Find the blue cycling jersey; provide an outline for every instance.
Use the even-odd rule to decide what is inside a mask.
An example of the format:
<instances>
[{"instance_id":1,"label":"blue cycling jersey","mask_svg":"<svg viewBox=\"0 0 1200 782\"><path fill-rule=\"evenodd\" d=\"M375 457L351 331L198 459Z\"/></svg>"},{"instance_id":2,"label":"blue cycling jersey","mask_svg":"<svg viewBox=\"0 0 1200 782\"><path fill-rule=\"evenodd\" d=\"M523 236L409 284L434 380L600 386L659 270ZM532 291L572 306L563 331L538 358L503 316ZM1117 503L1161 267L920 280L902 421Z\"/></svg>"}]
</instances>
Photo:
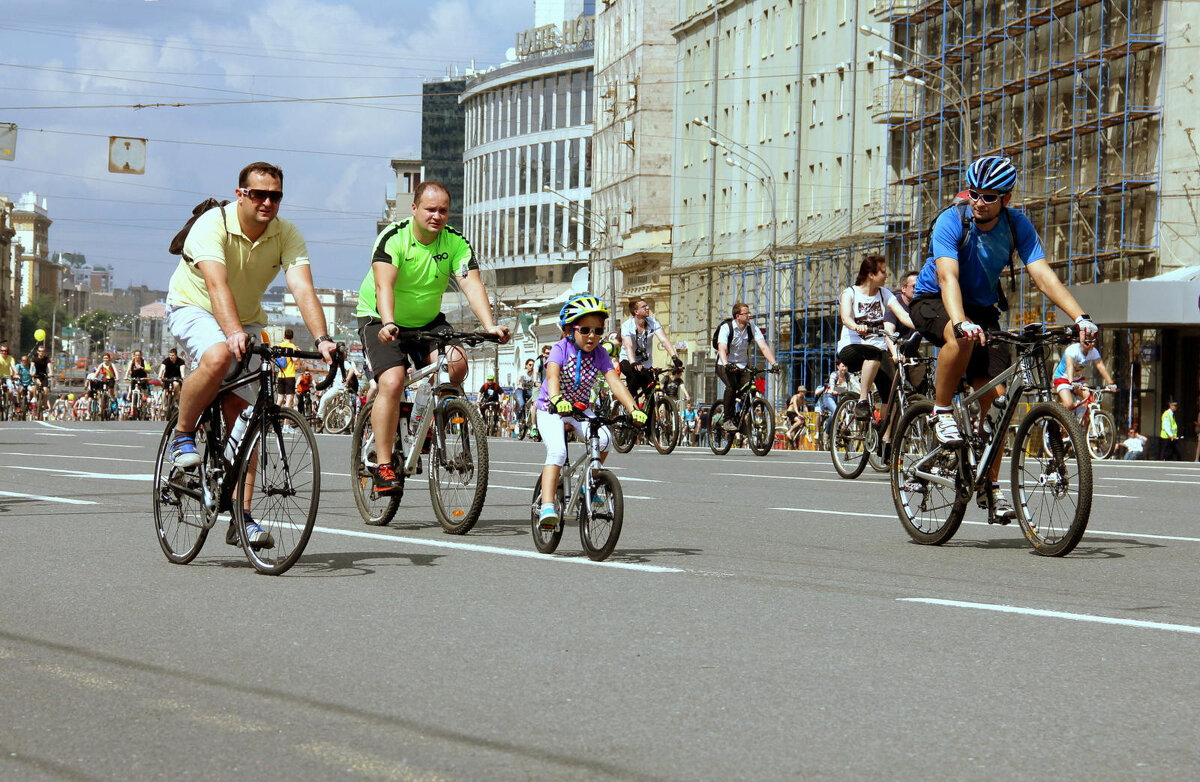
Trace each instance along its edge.
<instances>
[{"instance_id":1,"label":"blue cycling jersey","mask_svg":"<svg viewBox=\"0 0 1200 782\"><path fill-rule=\"evenodd\" d=\"M997 289L1000 276L1008 262L1014 247L1024 266L1046 257L1035 228L1029 218L1019 211L1010 210L1013 231L1009 230L1008 220L998 218L990 230L982 231L972 223L969 227L969 235L960 255L959 248L962 236L963 224L957 209L947 209L935 221L931 237L932 254L927 259L918 277L915 287L915 294L941 294L936 263L938 257L956 258L959 262L959 283L964 303L982 307L994 305L998 299Z\"/></svg>"}]
</instances>

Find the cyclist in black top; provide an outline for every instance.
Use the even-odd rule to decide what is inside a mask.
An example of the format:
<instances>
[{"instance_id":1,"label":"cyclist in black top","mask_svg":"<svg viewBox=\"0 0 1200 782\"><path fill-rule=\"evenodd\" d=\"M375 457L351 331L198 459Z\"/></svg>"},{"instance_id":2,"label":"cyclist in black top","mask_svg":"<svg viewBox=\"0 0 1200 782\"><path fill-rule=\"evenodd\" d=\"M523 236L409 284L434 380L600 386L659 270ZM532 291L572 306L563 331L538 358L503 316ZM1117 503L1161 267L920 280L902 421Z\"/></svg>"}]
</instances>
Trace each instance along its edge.
<instances>
[{"instance_id":1,"label":"cyclist in black top","mask_svg":"<svg viewBox=\"0 0 1200 782\"><path fill-rule=\"evenodd\" d=\"M131 358L126 367L125 374L125 378L130 384L131 388L136 384L145 389L147 385L149 374L143 354L141 350L135 350Z\"/></svg>"}]
</instances>

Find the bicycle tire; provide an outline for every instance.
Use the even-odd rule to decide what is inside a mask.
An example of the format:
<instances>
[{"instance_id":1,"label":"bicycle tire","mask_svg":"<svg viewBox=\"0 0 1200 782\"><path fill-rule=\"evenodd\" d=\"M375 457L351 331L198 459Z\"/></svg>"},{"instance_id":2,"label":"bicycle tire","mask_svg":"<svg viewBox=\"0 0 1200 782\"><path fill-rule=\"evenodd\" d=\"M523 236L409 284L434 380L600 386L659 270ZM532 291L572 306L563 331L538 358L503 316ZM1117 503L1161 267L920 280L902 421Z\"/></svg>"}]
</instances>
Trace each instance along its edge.
<instances>
[{"instance_id":1,"label":"bicycle tire","mask_svg":"<svg viewBox=\"0 0 1200 782\"><path fill-rule=\"evenodd\" d=\"M631 424L621 422L613 425L612 429L613 439L613 446L618 452L624 454L630 452L636 443L638 435L638 431L636 427Z\"/></svg>"},{"instance_id":2,"label":"bicycle tire","mask_svg":"<svg viewBox=\"0 0 1200 782\"><path fill-rule=\"evenodd\" d=\"M747 441L750 450L757 456L765 456L773 449L775 430L775 418L773 408L760 396L755 396L750 402L747 415L749 430Z\"/></svg>"},{"instance_id":3,"label":"bicycle tire","mask_svg":"<svg viewBox=\"0 0 1200 782\"><path fill-rule=\"evenodd\" d=\"M557 507L560 513L559 522L554 530L542 530L539 521L542 493L541 480L540 475L535 484L531 508L531 531L535 547L540 553L553 555L561 541L564 527L564 522L561 514L565 513L565 502L560 482L556 492Z\"/></svg>"},{"instance_id":4,"label":"bicycle tire","mask_svg":"<svg viewBox=\"0 0 1200 782\"><path fill-rule=\"evenodd\" d=\"M593 498L597 496L603 499L603 505L598 505L585 499L580 502L579 525L581 544L588 558L594 561L602 561L608 558L614 550L619 538L623 521L623 493L620 483L615 474L607 470L602 470L591 477Z\"/></svg>"},{"instance_id":5,"label":"bicycle tire","mask_svg":"<svg viewBox=\"0 0 1200 782\"><path fill-rule=\"evenodd\" d=\"M319 455L315 438L303 417L289 408L277 408L251 420L239 451L233 517L239 540L248 559L254 568L264 574L279 575L291 568L302 554L311 535L319 505L321 476ZM256 549L250 545L245 535L243 515L246 504L246 479L252 465L255 471L253 495L249 498L251 517L272 537L273 545Z\"/></svg>"},{"instance_id":6,"label":"bicycle tire","mask_svg":"<svg viewBox=\"0 0 1200 782\"><path fill-rule=\"evenodd\" d=\"M349 431L354 421L352 405L344 395L338 399L334 399L322 420L325 432L332 434L341 434Z\"/></svg>"},{"instance_id":7,"label":"bicycle tire","mask_svg":"<svg viewBox=\"0 0 1200 782\"><path fill-rule=\"evenodd\" d=\"M855 479L864 471L867 465L867 438L870 427L868 421L855 419L854 414L856 399L846 398L839 403L834 413L830 443L830 453L834 468L842 478Z\"/></svg>"},{"instance_id":8,"label":"bicycle tire","mask_svg":"<svg viewBox=\"0 0 1200 782\"><path fill-rule=\"evenodd\" d=\"M714 403L711 413L709 424L709 448L715 455L726 455L732 447L734 432L725 431L723 427L724 411L723 403Z\"/></svg>"},{"instance_id":9,"label":"bicycle tire","mask_svg":"<svg viewBox=\"0 0 1200 782\"><path fill-rule=\"evenodd\" d=\"M201 465L190 470L177 469L171 462L169 454L176 424L176 418L170 419L161 439L155 463L152 504L156 535L160 546L169 561L176 564L188 564L196 557L205 542L209 527L203 502L195 496L203 497L204 470L207 447L206 428L207 411L201 418L196 434L197 449L202 455Z\"/></svg>"},{"instance_id":10,"label":"bicycle tire","mask_svg":"<svg viewBox=\"0 0 1200 782\"><path fill-rule=\"evenodd\" d=\"M969 478L963 474L962 447L950 449L937 443L929 417L933 407L932 401L921 401L909 407L898 425L889 462L894 504L903 527L912 540L923 545L939 545L949 540L960 527L971 495ZM915 467L924 461L924 471L955 481L954 489L915 476Z\"/></svg>"},{"instance_id":11,"label":"bicycle tire","mask_svg":"<svg viewBox=\"0 0 1200 782\"><path fill-rule=\"evenodd\" d=\"M477 522L483 507L487 490L489 456L487 438L476 406L461 398L450 398L437 408L429 461L429 490L434 513L446 534L462 535L467 533Z\"/></svg>"},{"instance_id":12,"label":"bicycle tire","mask_svg":"<svg viewBox=\"0 0 1200 782\"><path fill-rule=\"evenodd\" d=\"M1110 414L1102 410L1092 412L1092 420L1089 426L1086 437L1089 450L1093 459L1108 459L1112 454L1116 445L1116 423Z\"/></svg>"},{"instance_id":13,"label":"bicycle tire","mask_svg":"<svg viewBox=\"0 0 1200 782\"><path fill-rule=\"evenodd\" d=\"M891 466L878 450L881 436L879 430L876 426L869 426L867 433L865 444L868 453L867 462L872 469L877 472L888 472Z\"/></svg>"},{"instance_id":14,"label":"bicycle tire","mask_svg":"<svg viewBox=\"0 0 1200 782\"><path fill-rule=\"evenodd\" d=\"M672 399L664 394L656 394L654 401L654 423L653 430L650 434L654 446L660 455L668 455L673 452L678 443L680 432L679 416L677 407Z\"/></svg>"},{"instance_id":15,"label":"bicycle tire","mask_svg":"<svg viewBox=\"0 0 1200 782\"><path fill-rule=\"evenodd\" d=\"M1025 416L1016 433L1011 468L1011 488L1018 521L1027 540L1038 554L1045 556L1064 556L1074 549L1084 534L1090 515L1093 485L1091 454L1085 446L1086 436L1075 417L1055 402L1043 402L1034 405ZM1071 486L1077 487L1077 496L1071 500ZM1039 447L1027 447L1030 442Z\"/></svg>"},{"instance_id":16,"label":"bicycle tire","mask_svg":"<svg viewBox=\"0 0 1200 782\"><path fill-rule=\"evenodd\" d=\"M356 507L366 525L379 526L386 525L393 519L401 501L400 497L392 495L374 496L373 487L373 479L368 467L375 464L375 456L374 435L371 416L375 399L370 399L362 409L353 429L351 443L350 476L351 489ZM393 461L398 451L398 442L393 447Z\"/></svg>"}]
</instances>

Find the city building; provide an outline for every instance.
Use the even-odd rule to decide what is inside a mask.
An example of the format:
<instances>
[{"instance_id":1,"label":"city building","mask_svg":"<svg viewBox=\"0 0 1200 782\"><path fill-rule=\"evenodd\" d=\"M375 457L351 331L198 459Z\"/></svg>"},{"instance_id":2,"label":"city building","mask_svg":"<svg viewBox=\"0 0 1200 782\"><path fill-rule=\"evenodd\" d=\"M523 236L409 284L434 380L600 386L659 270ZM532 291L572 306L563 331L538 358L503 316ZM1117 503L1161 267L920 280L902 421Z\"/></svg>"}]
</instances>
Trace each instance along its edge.
<instances>
[{"instance_id":1,"label":"city building","mask_svg":"<svg viewBox=\"0 0 1200 782\"><path fill-rule=\"evenodd\" d=\"M0 341L10 340L13 345L18 342L20 330L20 268L19 261L20 249L15 239L16 235L13 219L14 204L7 197L0 195Z\"/></svg>"},{"instance_id":2,"label":"city building","mask_svg":"<svg viewBox=\"0 0 1200 782\"><path fill-rule=\"evenodd\" d=\"M591 220L595 229L596 256L594 290L613 303L615 320L630 316L626 305L632 298L645 298L673 336L676 317L671 296L672 214L672 162L676 132L674 107L676 45L671 33L676 7L669 3L645 3L640 0L608 0L596 16L596 96ZM708 350L689 349L696 342L679 341L679 354L687 360L707 358ZM666 365L666 352L656 343L656 366Z\"/></svg>"},{"instance_id":3,"label":"city building","mask_svg":"<svg viewBox=\"0 0 1200 782\"><path fill-rule=\"evenodd\" d=\"M886 225L880 200L886 180L887 134L867 119L874 88L887 77L877 60L863 52L858 25L867 21L876 1L682 0L679 17L671 32L678 48L675 93L676 145L674 167L672 289L675 337L703 347L711 360L710 334L738 301L749 303L785 371L779 382L784 389L803 382L813 388L830 368L837 339L836 300L865 253L882 250ZM718 389L710 374L703 398L712 398Z\"/></svg>"},{"instance_id":4,"label":"city building","mask_svg":"<svg viewBox=\"0 0 1200 782\"><path fill-rule=\"evenodd\" d=\"M457 227L463 226L463 202L465 110L459 99L466 86L466 78L449 77L426 83L422 85L422 113L421 158L424 179L440 182L446 186L451 198L451 206L447 224Z\"/></svg>"},{"instance_id":5,"label":"city building","mask_svg":"<svg viewBox=\"0 0 1200 782\"><path fill-rule=\"evenodd\" d=\"M15 231L15 242L23 247L19 262L21 269L20 306L31 304L38 295L56 296L61 286L62 267L51 259L49 249L49 229L51 222L47 201L43 198L39 204L36 192L29 192L22 195L12 213L13 227Z\"/></svg>"},{"instance_id":6,"label":"city building","mask_svg":"<svg viewBox=\"0 0 1200 782\"><path fill-rule=\"evenodd\" d=\"M501 383L509 386L524 358L534 355L538 345L557 337L556 313L571 291L591 288L588 270L594 238L591 218L594 30L591 2L537 2L535 19L543 24L518 33L509 61L481 72L469 72L460 101L465 111L463 229L481 263L501 323L517 321L517 338L497 354Z\"/></svg>"},{"instance_id":7,"label":"city building","mask_svg":"<svg viewBox=\"0 0 1200 782\"><path fill-rule=\"evenodd\" d=\"M424 177L422 161L411 159L392 159L391 166L395 179L394 196L386 198L384 214L376 227L378 233L392 222L411 217L412 195Z\"/></svg>"}]
</instances>

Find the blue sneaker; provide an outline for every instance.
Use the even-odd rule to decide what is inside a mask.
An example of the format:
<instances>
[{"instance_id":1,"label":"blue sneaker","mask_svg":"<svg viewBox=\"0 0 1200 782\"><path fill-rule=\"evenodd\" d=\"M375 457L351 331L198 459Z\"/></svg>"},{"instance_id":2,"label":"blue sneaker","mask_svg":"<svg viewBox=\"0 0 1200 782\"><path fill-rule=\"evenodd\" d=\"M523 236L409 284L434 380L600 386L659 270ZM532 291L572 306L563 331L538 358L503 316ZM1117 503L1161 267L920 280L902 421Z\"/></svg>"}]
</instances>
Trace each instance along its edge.
<instances>
[{"instance_id":1,"label":"blue sneaker","mask_svg":"<svg viewBox=\"0 0 1200 782\"><path fill-rule=\"evenodd\" d=\"M604 498L601 493L595 492L592 496L592 504L593 508L603 508L606 503ZM586 488L581 484L580 493L581 498L586 498Z\"/></svg>"},{"instance_id":2,"label":"blue sneaker","mask_svg":"<svg viewBox=\"0 0 1200 782\"><path fill-rule=\"evenodd\" d=\"M540 529L544 531L554 531L557 527L559 523L559 516L553 505L547 505L542 507L539 516L539 521Z\"/></svg>"},{"instance_id":3,"label":"blue sneaker","mask_svg":"<svg viewBox=\"0 0 1200 782\"><path fill-rule=\"evenodd\" d=\"M197 450L194 435L180 435L173 440L171 446L171 460L176 466L186 469L194 467L200 464L201 458Z\"/></svg>"}]
</instances>

